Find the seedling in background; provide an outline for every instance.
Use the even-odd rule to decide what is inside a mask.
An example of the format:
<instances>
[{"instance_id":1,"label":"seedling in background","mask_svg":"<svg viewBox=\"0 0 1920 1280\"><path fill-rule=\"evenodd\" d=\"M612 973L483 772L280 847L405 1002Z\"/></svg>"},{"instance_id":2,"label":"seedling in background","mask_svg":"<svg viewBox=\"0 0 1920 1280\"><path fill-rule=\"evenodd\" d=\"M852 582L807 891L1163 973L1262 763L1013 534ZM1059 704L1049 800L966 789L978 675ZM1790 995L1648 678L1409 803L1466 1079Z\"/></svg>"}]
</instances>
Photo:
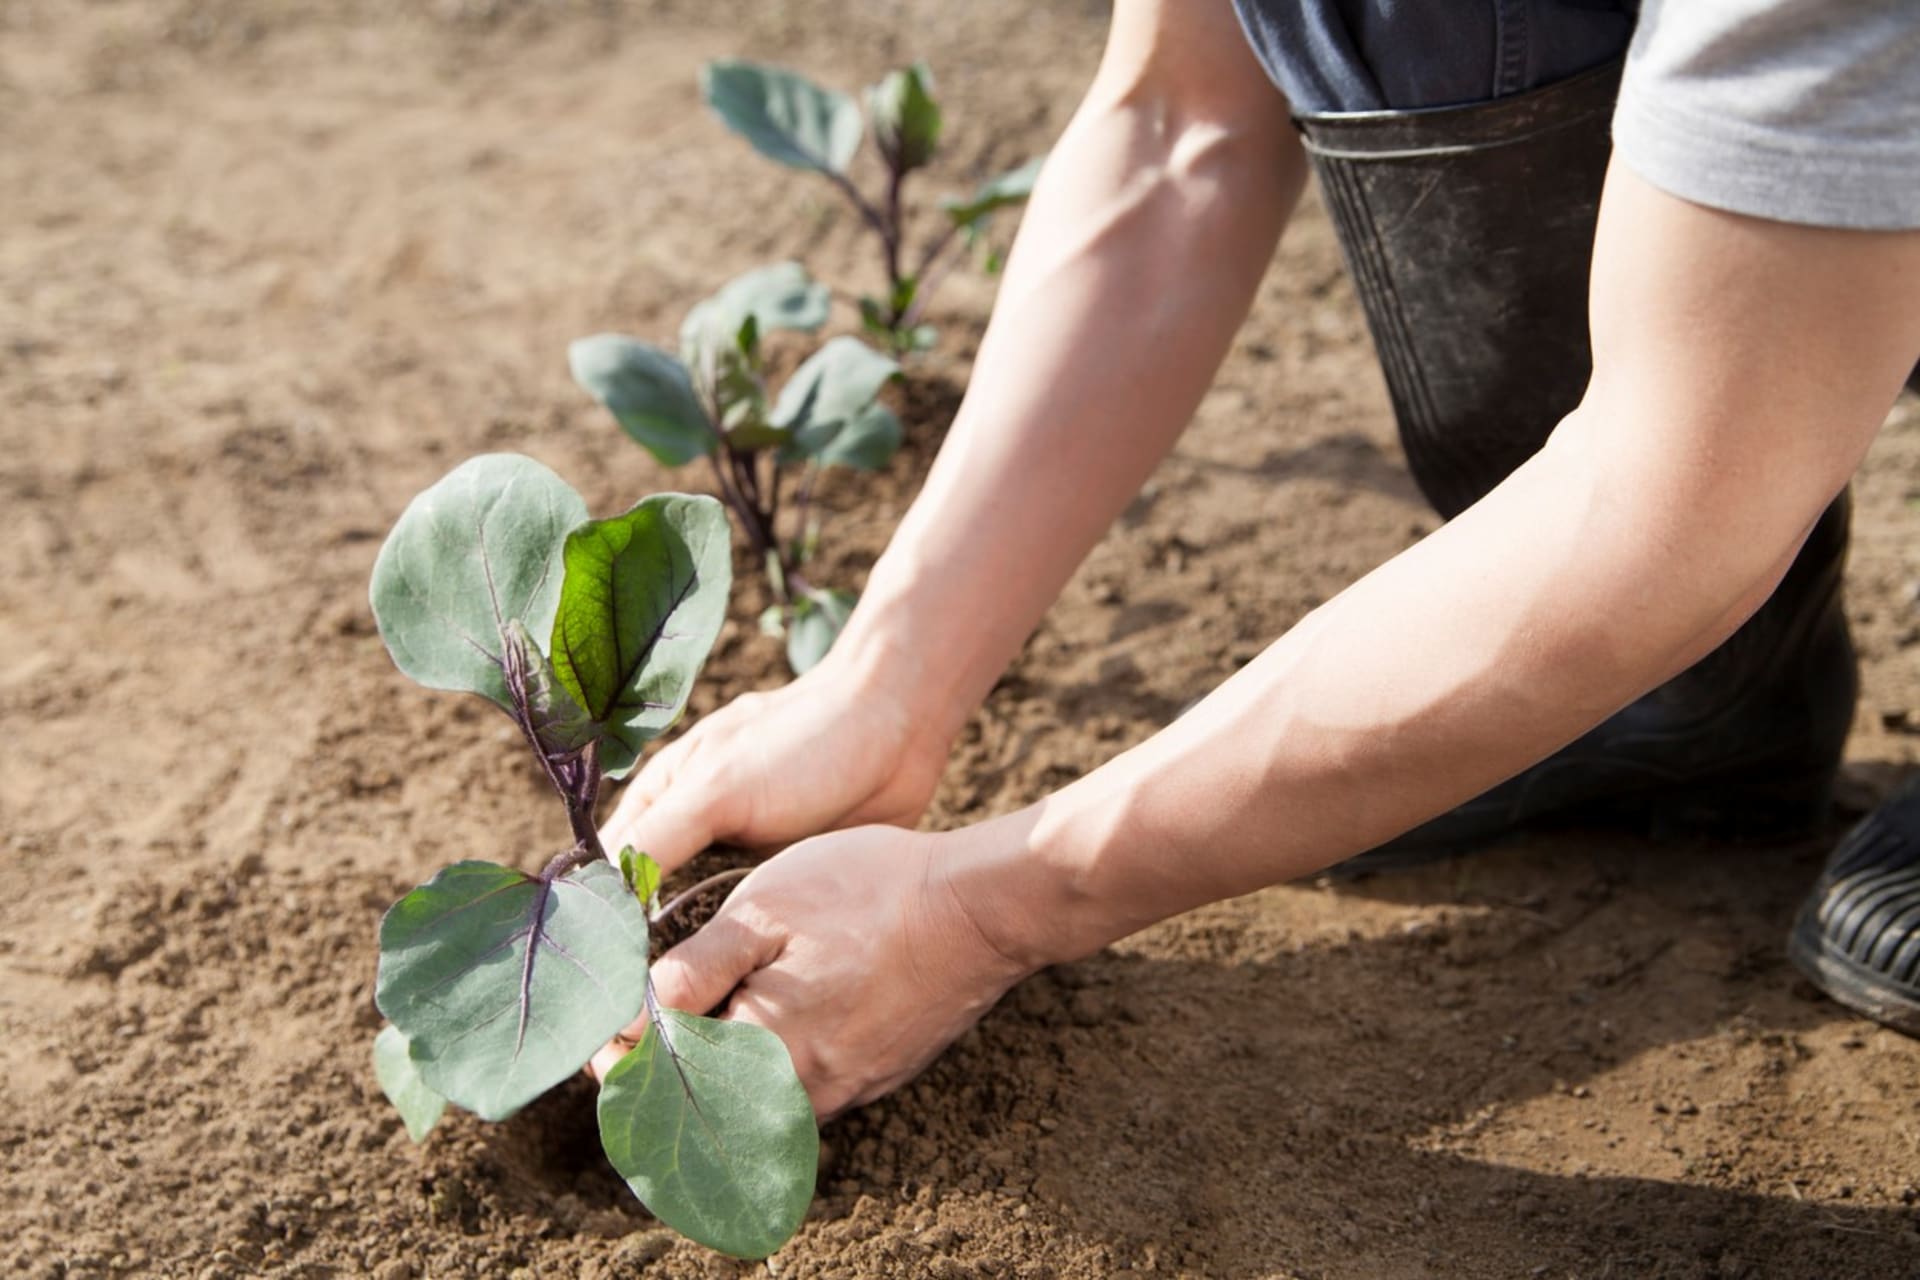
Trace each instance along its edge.
<instances>
[{"instance_id":1,"label":"seedling in background","mask_svg":"<svg viewBox=\"0 0 1920 1280\"><path fill-rule=\"evenodd\" d=\"M578 340L569 347L569 362L576 381L612 412L619 425L663 465L673 469L705 457L718 490L768 576L775 602L760 618L764 631L785 637L789 665L800 675L824 656L854 607L854 593L814 585L806 572L817 551L819 529L813 503L822 472L829 467L876 470L892 459L902 440L900 422L876 397L898 370L897 363L849 335L832 338L790 375L777 398L769 398L762 337L776 330L814 331L826 320L830 295L795 262L749 271L689 312L680 331L680 358L633 338L605 333ZM791 489L791 511L782 510Z\"/></svg>"},{"instance_id":2,"label":"seedling in background","mask_svg":"<svg viewBox=\"0 0 1920 1280\"><path fill-rule=\"evenodd\" d=\"M376 1001L390 1023L374 1041L375 1075L418 1142L450 1102L491 1121L504 1118L582 1069L599 1048L646 1013L648 1032L603 1080L597 1112L609 1160L654 1215L696 1241L737 1257L766 1257L794 1234L812 1197L819 1147L812 1110L782 1042L764 1029L660 1008L648 977L649 907L658 896L659 868L627 848L616 870L598 841L593 808L602 779L626 776L648 742L677 720L723 620L730 583L730 537L724 510L710 497L656 494L620 516L592 521L580 496L544 465L513 454L472 458L410 503L377 556L370 597L382 637L400 670L427 687L480 694L509 715L565 808L573 841L535 872L473 859L452 864L397 902L382 919ZM673 914L679 900L651 912L652 921Z\"/></svg>"},{"instance_id":3,"label":"seedling in background","mask_svg":"<svg viewBox=\"0 0 1920 1280\"><path fill-rule=\"evenodd\" d=\"M865 92L866 120L852 97L821 86L791 70L744 61L724 60L708 63L701 74L704 97L723 122L765 156L784 165L822 175L849 201L879 244L887 286L883 296L863 296L858 303L865 328L898 356L929 348L938 334L923 322L929 300L942 279L971 249L986 245L986 230L995 211L1026 200L1038 175L1043 156L991 179L966 198L944 198L942 226L913 253L906 240L911 213L905 198L908 175L928 165L938 151L943 116L932 95L931 75L923 62L891 73ZM872 200L849 178L848 169L869 126L885 175L881 197ZM984 255L987 271L998 272L1000 256L988 246Z\"/></svg>"}]
</instances>

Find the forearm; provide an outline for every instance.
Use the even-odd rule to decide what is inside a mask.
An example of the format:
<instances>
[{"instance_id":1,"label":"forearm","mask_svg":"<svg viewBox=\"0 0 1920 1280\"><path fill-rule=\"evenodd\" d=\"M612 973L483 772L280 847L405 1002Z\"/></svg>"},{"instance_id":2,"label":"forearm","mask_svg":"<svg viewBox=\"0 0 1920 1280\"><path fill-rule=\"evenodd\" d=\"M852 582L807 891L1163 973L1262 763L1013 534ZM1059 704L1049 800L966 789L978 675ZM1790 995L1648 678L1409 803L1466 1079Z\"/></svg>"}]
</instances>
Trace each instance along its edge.
<instances>
[{"instance_id":1,"label":"forearm","mask_svg":"<svg viewBox=\"0 0 1920 1280\"><path fill-rule=\"evenodd\" d=\"M1763 599L1790 560L1805 527L1756 543L1663 504L1624 470L1595 464L1591 432L1570 420L1551 445L1487 500L1310 615L1218 690L1159 735L985 835L985 844L1013 857L1002 870L1008 885L1045 886L1020 895L1038 911L1012 947L1052 961L1078 955L1178 911L1309 874L1368 849L1473 796L1550 753L1714 647Z\"/></svg>"},{"instance_id":2,"label":"forearm","mask_svg":"<svg viewBox=\"0 0 1920 1280\"><path fill-rule=\"evenodd\" d=\"M1315 612L1197 708L1153 739L1036 807L965 836L948 873L1006 952L1037 962L1072 956L1190 906L1297 877L1374 846L1532 764L1713 649L1768 596L1820 512L1853 471L1920 344L1920 327L1907 301L1920 274L1920 234L1866 235L1769 224L1688 206L1620 172L1610 180L1595 257L1593 387L1545 448L1477 506Z\"/></svg>"},{"instance_id":3,"label":"forearm","mask_svg":"<svg viewBox=\"0 0 1920 1280\"><path fill-rule=\"evenodd\" d=\"M886 665L912 694L932 733L951 735L983 697L1073 571L1176 439L1201 397L1247 308L1304 177L1297 147L1272 120L1240 127L1200 125L1169 116L1164 102L1097 85L1055 150L1029 209L965 401L926 485L872 574L858 611L838 645L847 660Z\"/></svg>"}]
</instances>

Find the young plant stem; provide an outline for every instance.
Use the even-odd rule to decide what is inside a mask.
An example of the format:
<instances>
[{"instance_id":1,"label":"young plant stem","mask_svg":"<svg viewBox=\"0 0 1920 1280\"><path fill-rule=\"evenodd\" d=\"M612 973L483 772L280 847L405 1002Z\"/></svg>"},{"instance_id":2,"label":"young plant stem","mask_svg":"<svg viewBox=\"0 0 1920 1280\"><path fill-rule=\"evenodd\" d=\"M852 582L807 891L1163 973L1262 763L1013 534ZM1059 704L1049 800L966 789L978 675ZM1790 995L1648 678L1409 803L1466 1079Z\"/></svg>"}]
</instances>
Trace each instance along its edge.
<instances>
[{"instance_id":1,"label":"young plant stem","mask_svg":"<svg viewBox=\"0 0 1920 1280\"><path fill-rule=\"evenodd\" d=\"M889 284L888 313L890 326L897 328L901 324L900 316L894 311L903 281L900 263L903 233L902 218L902 189L906 174L902 168L890 163L885 218L887 230L883 237L886 270Z\"/></svg>"},{"instance_id":2,"label":"young plant stem","mask_svg":"<svg viewBox=\"0 0 1920 1280\"><path fill-rule=\"evenodd\" d=\"M881 212L875 208L844 174L825 169L821 171L849 201L872 230L881 237L883 243L893 243L894 236Z\"/></svg>"},{"instance_id":3,"label":"young plant stem","mask_svg":"<svg viewBox=\"0 0 1920 1280\"><path fill-rule=\"evenodd\" d=\"M913 300L895 324L895 334L903 334L911 331L920 321L934 292L962 255L953 254L942 257L943 252L953 243L959 228L955 223L933 242L922 259L916 278L918 282Z\"/></svg>"}]
</instances>

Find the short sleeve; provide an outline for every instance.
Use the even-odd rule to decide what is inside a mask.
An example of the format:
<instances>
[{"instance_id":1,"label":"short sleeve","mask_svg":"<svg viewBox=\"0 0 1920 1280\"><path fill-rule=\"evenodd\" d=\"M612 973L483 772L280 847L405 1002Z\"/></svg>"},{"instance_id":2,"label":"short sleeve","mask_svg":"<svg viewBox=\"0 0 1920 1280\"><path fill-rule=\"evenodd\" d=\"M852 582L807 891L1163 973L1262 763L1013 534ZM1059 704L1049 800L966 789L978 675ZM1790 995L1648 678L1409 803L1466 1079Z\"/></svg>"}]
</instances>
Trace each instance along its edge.
<instances>
[{"instance_id":1,"label":"short sleeve","mask_svg":"<svg viewBox=\"0 0 1920 1280\"><path fill-rule=\"evenodd\" d=\"M1615 152L1638 175L1671 194L1715 208L1788 222L1861 229L1920 229L1920 0L1646 0L1630 50L1614 121Z\"/></svg>"}]
</instances>

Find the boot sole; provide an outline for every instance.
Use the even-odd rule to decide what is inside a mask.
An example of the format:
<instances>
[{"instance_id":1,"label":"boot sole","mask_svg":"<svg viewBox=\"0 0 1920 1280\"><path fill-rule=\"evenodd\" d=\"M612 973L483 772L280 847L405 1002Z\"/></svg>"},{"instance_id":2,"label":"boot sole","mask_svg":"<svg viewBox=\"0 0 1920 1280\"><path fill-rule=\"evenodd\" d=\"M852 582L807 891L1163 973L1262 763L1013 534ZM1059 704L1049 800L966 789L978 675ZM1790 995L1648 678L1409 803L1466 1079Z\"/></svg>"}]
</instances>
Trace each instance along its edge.
<instances>
[{"instance_id":1,"label":"boot sole","mask_svg":"<svg viewBox=\"0 0 1920 1280\"><path fill-rule=\"evenodd\" d=\"M1828 944L1812 911L1802 910L1788 939L1788 957L1807 979L1836 1002L1868 1018L1911 1036L1920 1037L1920 1001L1913 992L1890 986L1876 974Z\"/></svg>"},{"instance_id":2,"label":"boot sole","mask_svg":"<svg viewBox=\"0 0 1920 1280\"><path fill-rule=\"evenodd\" d=\"M1490 850L1517 836L1585 828L1629 832L1655 843L1704 838L1733 840L1745 844L1782 844L1801 839L1820 829L1828 819L1837 770L1831 768L1781 779L1689 783L1666 791L1651 789L1627 796L1588 802L1522 820L1500 834L1469 842L1410 848L1385 848L1363 853L1326 869L1324 874L1338 881L1411 869Z\"/></svg>"}]
</instances>

